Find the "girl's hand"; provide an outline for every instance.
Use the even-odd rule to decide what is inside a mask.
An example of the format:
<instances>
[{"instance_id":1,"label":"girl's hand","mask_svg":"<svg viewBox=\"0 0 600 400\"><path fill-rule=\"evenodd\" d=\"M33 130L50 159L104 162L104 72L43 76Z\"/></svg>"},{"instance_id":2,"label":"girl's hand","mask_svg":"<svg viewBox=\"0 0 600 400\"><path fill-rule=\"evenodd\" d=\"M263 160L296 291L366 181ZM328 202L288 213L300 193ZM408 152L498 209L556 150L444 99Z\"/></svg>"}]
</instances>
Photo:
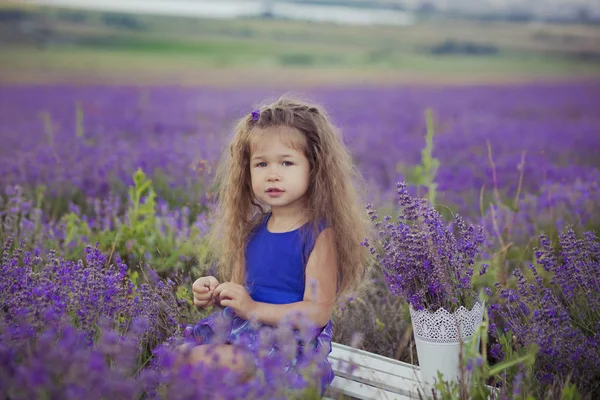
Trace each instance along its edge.
<instances>
[{"instance_id":1,"label":"girl's hand","mask_svg":"<svg viewBox=\"0 0 600 400\"><path fill-rule=\"evenodd\" d=\"M215 297L220 300L220 305L224 307L229 307L233 309L238 317L248 320L254 310L256 303L250 296L244 286L233 282L226 282L221 284L215 289L214 294Z\"/></svg>"},{"instance_id":2,"label":"girl's hand","mask_svg":"<svg viewBox=\"0 0 600 400\"><path fill-rule=\"evenodd\" d=\"M218 281L215 277L211 276L206 276L198 279L193 283L192 288L193 293L194 297L194 303L196 306L204 308L215 304L215 300L214 291L219 285Z\"/></svg>"}]
</instances>

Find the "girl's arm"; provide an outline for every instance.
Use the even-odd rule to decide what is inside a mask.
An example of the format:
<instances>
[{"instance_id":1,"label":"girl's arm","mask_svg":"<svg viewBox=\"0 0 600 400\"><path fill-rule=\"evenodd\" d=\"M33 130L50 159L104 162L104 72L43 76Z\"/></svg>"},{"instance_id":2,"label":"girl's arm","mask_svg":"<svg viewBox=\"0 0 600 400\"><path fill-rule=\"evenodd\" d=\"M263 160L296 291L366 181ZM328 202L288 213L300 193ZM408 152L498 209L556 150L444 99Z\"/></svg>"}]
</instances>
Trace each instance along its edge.
<instances>
[{"instance_id":1,"label":"girl's arm","mask_svg":"<svg viewBox=\"0 0 600 400\"><path fill-rule=\"evenodd\" d=\"M260 323L276 326L290 313L301 312L320 327L326 325L332 314L336 294L338 269L333 230L329 227L321 232L316 241L306 266L306 286L303 301L287 304L274 304L254 302L249 314L254 314Z\"/></svg>"}]
</instances>

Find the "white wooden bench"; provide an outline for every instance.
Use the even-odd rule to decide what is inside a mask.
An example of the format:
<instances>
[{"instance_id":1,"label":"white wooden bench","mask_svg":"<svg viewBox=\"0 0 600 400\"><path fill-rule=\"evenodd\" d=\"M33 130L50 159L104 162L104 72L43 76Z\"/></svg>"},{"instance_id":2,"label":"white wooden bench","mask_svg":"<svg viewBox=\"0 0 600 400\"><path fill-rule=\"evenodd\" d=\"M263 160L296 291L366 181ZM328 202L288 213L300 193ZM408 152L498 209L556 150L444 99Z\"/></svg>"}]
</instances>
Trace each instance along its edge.
<instances>
[{"instance_id":1,"label":"white wooden bench","mask_svg":"<svg viewBox=\"0 0 600 400\"><path fill-rule=\"evenodd\" d=\"M428 398L432 396L425 396L425 390L420 380L420 370L418 366L403 362L337 343L332 342L332 351L328 357L336 375L326 394L325 400L331 400L342 394L345 399L359 399L363 400L380 399L395 399L399 400ZM500 390L487 386L490 391L494 391L497 397ZM350 372L349 366L353 365L357 368ZM498 398L494 395L489 398Z\"/></svg>"},{"instance_id":2,"label":"white wooden bench","mask_svg":"<svg viewBox=\"0 0 600 400\"><path fill-rule=\"evenodd\" d=\"M341 393L345 398L362 399L419 399L418 390L423 391L421 387L419 367L375 354L333 342L332 351L328 357L336 375L326 394L326 398L334 398ZM356 369L349 373L349 365L355 365Z\"/></svg>"}]
</instances>

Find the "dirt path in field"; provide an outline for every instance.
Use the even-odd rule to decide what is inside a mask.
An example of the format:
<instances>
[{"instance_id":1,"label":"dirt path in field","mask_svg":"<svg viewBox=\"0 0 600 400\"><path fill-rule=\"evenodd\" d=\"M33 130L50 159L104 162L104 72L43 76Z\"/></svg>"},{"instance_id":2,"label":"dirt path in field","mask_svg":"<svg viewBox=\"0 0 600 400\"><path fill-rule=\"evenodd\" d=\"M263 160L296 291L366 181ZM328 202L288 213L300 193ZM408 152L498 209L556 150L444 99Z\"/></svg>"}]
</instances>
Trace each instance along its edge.
<instances>
[{"instance_id":1,"label":"dirt path in field","mask_svg":"<svg viewBox=\"0 0 600 400\"><path fill-rule=\"evenodd\" d=\"M227 87L266 87L357 86L367 85L371 86L396 85L452 85L489 84L512 84L538 82L558 82L600 80L600 74L593 76L567 76L502 75L480 74L439 76L428 74L407 73L391 71L347 71L320 69L294 69L290 68L264 69L212 69L169 71L133 71L77 70L58 70L30 67L21 70L3 69L0 65L0 85L13 84L70 84L83 85L92 84L115 85L169 85Z\"/></svg>"}]
</instances>

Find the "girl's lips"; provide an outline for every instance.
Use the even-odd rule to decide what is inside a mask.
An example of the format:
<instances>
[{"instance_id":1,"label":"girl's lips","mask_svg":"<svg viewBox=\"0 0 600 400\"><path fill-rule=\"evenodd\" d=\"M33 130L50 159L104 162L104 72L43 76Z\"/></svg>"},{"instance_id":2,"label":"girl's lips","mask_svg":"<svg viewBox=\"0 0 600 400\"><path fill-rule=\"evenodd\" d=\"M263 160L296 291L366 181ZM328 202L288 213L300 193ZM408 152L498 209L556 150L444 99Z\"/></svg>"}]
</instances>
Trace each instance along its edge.
<instances>
[{"instance_id":1,"label":"girl's lips","mask_svg":"<svg viewBox=\"0 0 600 400\"><path fill-rule=\"evenodd\" d=\"M269 190L268 192L267 190L267 195L271 197L280 197L284 192L285 191L277 190Z\"/></svg>"}]
</instances>

